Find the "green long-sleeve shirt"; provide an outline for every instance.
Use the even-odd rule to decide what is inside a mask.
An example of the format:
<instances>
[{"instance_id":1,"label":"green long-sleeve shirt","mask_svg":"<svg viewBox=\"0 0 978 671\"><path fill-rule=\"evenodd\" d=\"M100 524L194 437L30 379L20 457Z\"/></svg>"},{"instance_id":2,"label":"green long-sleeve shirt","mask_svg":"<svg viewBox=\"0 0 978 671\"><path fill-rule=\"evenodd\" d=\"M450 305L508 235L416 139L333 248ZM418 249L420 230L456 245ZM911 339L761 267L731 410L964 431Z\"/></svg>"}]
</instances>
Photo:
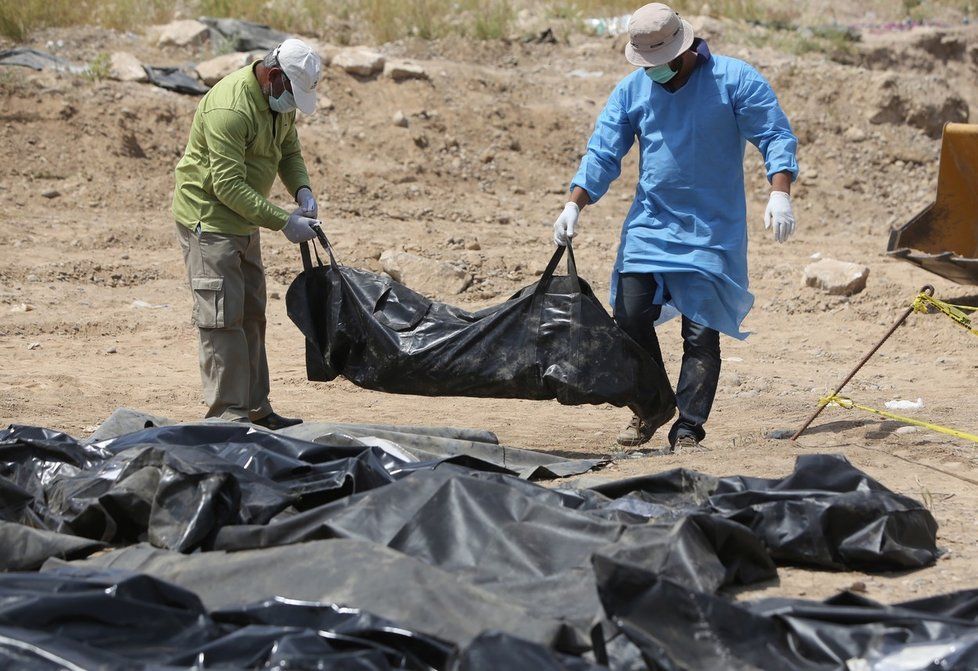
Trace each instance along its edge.
<instances>
[{"instance_id":1,"label":"green long-sleeve shirt","mask_svg":"<svg viewBox=\"0 0 978 671\"><path fill-rule=\"evenodd\" d=\"M199 223L202 231L250 236L259 226L275 230L283 229L290 213L267 200L277 173L291 194L309 183L295 125L295 113L279 114L272 112L253 72L253 66L247 66L223 78L201 99L194 117L185 154L175 168L175 188L172 211L177 222L193 229Z\"/></svg>"}]
</instances>

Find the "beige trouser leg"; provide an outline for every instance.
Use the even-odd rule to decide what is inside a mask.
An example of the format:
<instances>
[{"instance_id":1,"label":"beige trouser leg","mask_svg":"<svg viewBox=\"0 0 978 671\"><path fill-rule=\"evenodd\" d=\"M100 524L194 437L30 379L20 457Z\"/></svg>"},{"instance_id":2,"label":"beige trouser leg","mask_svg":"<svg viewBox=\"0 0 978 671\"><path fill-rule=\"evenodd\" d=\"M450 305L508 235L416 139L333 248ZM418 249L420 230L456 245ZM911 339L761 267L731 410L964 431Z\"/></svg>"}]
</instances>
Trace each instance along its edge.
<instances>
[{"instance_id":1,"label":"beige trouser leg","mask_svg":"<svg viewBox=\"0 0 978 671\"><path fill-rule=\"evenodd\" d=\"M206 416L232 420L241 418L258 419L272 412L269 400L269 377L265 347L265 315L266 293L265 277L261 257L259 233L243 236L192 231L177 223L181 246L187 268L194 302L192 320L199 332L199 359L205 401L209 407Z\"/></svg>"}]
</instances>

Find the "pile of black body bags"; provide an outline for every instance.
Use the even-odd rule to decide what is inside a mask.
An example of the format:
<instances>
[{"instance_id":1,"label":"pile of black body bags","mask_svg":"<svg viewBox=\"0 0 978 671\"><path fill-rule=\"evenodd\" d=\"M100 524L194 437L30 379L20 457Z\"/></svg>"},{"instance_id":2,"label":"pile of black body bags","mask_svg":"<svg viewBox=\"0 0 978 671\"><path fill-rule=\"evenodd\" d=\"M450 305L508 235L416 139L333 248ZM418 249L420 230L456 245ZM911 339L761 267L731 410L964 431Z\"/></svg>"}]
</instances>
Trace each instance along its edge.
<instances>
[{"instance_id":1,"label":"pile of black body bags","mask_svg":"<svg viewBox=\"0 0 978 671\"><path fill-rule=\"evenodd\" d=\"M847 592L823 603L781 598L737 603L723 592L777 580L776 565L798 565L825 570L906 571L929 565L937 559L936 522L922 504L887 489L839 456L807 455L785 478L717 477L683 469L586 488L541 486L495 463L461 455L422 460L358 440L325 439L315 442L226 423L150 428L84 443L52 430L16 425L0 432L0 569L0 667L19 669L201 669L206 668L371 670L800 669L960 669L978 667L978 590L887 606Z\"/></svg>"}]
</instances>

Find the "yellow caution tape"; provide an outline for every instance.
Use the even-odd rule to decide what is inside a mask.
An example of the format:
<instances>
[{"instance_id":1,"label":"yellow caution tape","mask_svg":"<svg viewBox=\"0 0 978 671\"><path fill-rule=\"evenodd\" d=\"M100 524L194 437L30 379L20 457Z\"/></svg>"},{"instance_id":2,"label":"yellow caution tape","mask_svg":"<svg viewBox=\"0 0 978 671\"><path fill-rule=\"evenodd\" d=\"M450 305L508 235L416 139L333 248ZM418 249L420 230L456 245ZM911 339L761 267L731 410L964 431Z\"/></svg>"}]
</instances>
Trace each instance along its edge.
<instances>
[{"instance_id":1,"label":"yellow caution tape","mask_svg":"<svg viewBox=\"0 0 978 671\"><path fill-rule=\"evenodd\" d=\"M855 408L906 424L917 426L962 439L978 443L978 436L953 429L887 412L858 404L846 397L835 395L830 395L820 399L819 404L823 407L831 403L846 409Z\"/></svg>"},{"instance_id":2,"label":"yellow caution tape","mask_svg":"<svg viewBox=\"0 0 978 671\"><path fill-rule=\"evenodd\" d=\"M962 326L967 329L974 335L978 336L978 329L974 328L972 318L966 313L978 311L978 307L957 305L948 303L935 298L924 292L920 292L914 300L912 307L916 312L925 313L930 312L930 306L943 313Z\"/></svg>"}]
</instances>

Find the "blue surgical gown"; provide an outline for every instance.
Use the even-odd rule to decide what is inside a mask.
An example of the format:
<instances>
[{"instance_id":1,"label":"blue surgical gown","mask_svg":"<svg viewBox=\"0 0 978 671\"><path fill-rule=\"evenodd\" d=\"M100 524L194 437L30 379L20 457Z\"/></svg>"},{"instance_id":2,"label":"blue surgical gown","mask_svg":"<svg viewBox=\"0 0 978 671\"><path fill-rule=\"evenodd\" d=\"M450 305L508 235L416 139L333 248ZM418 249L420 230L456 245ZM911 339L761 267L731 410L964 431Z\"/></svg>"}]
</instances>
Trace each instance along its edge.
<instances>
[{"instance_id":1,"label":"blue surgical gown","mask_svg":"<svg viewBox=\"0 0 978 671\"><path fill-rule=\"evenodd\" d=\"M713 55L695 69L685 84L674 93L653 82L641 68L624 78L616 87L597 121L579 169L571 184L586 189L592 203L597 202L620 174L621 162L637 137L640 149L639 177L632 206L624 222L611 284L611 302L614 306L618 273L654 273L660 288L655 303L672 303L685 317L738 339L748 337L739 328L754 302L748 289L746 204L743 165L746 140L756 145L764 157L768 178L784 170L797 177L796 147L797 141L770 85L751 65L737 59Z\"/></svg>"}]
</instances>

